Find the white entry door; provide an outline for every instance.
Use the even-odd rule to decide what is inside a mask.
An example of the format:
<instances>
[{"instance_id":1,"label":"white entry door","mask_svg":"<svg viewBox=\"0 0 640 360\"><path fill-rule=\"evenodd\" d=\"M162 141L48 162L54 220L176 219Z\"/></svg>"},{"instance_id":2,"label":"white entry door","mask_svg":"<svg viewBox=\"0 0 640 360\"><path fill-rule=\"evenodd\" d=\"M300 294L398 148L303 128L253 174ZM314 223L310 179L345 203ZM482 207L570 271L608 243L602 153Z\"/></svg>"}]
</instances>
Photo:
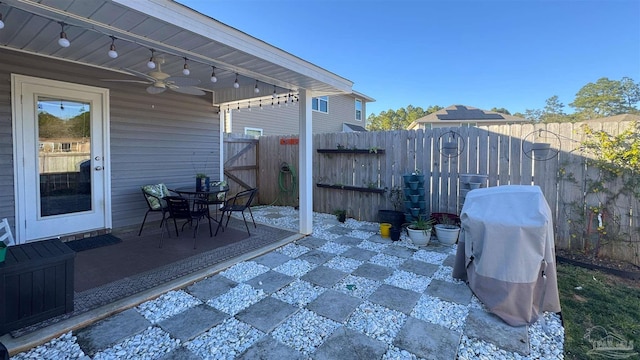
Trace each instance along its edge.
<instances>
[{"instance_id":1,"label":"white entry door","mask_svg":"<svg viewBox=\"0 0 640 360\"><path fill-rule=\"evenodd\" d=\"M43 79L14 75L12 79L13 83L14 115L16 150L16 186L17 190L16 213L16 230L19 243L110 227L109 177L108 164L108 90Z\"/></svg>"}]
</instances>

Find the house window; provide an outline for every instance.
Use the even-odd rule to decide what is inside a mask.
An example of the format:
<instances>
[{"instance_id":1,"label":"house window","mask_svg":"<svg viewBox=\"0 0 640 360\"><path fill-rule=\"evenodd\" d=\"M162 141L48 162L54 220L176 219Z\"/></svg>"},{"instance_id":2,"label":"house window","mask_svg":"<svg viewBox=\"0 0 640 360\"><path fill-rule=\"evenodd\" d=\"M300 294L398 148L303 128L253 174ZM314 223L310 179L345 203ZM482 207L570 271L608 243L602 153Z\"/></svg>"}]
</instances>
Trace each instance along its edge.
<instances>
[{"instance_id":1,"label":"house window","mask_svg":"<svg viewBox=\"0 0 640 360\"><path fill-rule=\"evenodd\" d=\"M360 99L356 99L355 102L355 120L360 121L362 120L362 102Z\"/></svg>"},{"instance_id":2,"label":"house window","mask_svg":"<svg viewBox=\"0 0 640 360\"><path fill-rule=\"evenodd\" d=\"M263 135L263 129L257 128L255 128L245 127L244 130L245 135L249 135L253 136L258 137Z\"/></svg>"},{"instance_id":3,"label":"house window","mask_svg":"<svg viewBox=\"0 0 640 360\"><path fill-rule=\"evenodd\" d=\"M328 113L328 98L327 96L323 96L321 97L316 97L312 98L312 110L321 112L326 113Z\"/></svg>"}]
</instances>

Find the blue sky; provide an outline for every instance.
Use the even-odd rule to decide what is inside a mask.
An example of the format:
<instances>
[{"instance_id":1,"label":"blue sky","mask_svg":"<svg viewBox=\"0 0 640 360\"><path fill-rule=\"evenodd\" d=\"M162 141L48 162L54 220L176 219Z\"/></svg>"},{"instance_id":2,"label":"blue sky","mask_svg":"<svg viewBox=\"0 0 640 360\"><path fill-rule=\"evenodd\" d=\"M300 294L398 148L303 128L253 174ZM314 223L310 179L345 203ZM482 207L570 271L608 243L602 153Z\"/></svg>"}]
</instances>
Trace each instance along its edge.
<instances>
[{"instance_id":1,"label":"blue sky","mask_svg":"<svg viewBox=\"0 0 640 360\"><path fill-rule=\"evenodd\" d=\"M354 89L377 100L367 105L367 115L401 107L462 104L481 108L504 107L512 113L543 108L547 98L557 95L568 113L574 112L568 107L581 87L602 77L617 80L627 76L640 83L640 0L565 1L537 0L486 1L374 0L177 0L182 3L213 18L354 82Z\"/></svg>"}]
</instances>

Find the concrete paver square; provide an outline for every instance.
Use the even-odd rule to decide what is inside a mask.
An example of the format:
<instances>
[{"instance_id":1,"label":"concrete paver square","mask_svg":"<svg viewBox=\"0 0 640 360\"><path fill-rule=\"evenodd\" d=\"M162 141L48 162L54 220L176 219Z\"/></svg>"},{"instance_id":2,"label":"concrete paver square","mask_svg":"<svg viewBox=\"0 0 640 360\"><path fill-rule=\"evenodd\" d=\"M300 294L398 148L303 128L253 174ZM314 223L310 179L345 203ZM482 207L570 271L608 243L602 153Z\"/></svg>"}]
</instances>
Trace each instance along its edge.
<instances>
[{"instance_id":1,"label":"concrete paver square","mask_svg":"<svg viewBox=\"0 0 640 360\"><path fill-rule=\"evenodd\" d=\"M362 242L363 240L359 238L356 238L348 236L342 236L332 241L339 244L351 246L356 246Z\"/></svg>"},{"instance_id":2,"label":"concrete paver square","mask_svg":"<svg viewBox=\"0 0 640 360\"><path fill-rule=\"evenodd\" d=\"M407 259L411 257L415 251L415 250L402 246L396 245L392 245L387 247L381 251L383 253L389 255L395 256L401 258Z\"/></svg>"},{"instance_id":3,"label":"concrete paver square","mask_svg":"<svg viewBox=\"0 0 640 360\"><path fill-rule=\"evenodd\" d=\"M311 248L320 248L328 241L323 239L315 237L309 236L307 237L302 239L295 242L299 245L302 245Z\"/></svg>"},{"instance_id":4,"label":"concrete paver square","mask_svg":"<svg viewBox=\"0 0 640 360\"><path fill-rule=\"evenodd\" d=\"M386 244L391 244L394 242L388 238L384 238L378 234L368 238L367 240L375 243Z\"/></svg>"},{"instance_id":5,"label":"concrete paver square","mask_svg":"<svg viewBox=\"0 0 640 360\"><path fill-rule=\"evenodd\" d=\"M215 276L199 281L188 287L187 292L205 302L225 293L237 285L237 283L221 275L215 275Z\"/></svg>"},{"instance_id":6,"label":"concrete paver square","mask_svg":"<svg viewBox=\"0 0 640 360\"><path fill-rule=\"evenodd\" d=\"M332 227L331 227L326 230L327 232L338 235L345 235L351 232L353 230L348 228L347 228L337 225Z\"/></svg>"},{"instance_id":7,"label":"concrete paver square","mask_svg":"<svg viewBox=\"0 0 640 360\"><path fill-rule=\"evenodd\" d=\"M161 357L160 360L173 360L177 359L184 360L201 360L201 357L198 356L185 347L179 347Z\"/></svg>"},{"instance_id":8,"label":"concrete paver square","mask_svg":"<svg viewBox=\"0 0 640 360\"><path fill-rule=\"evenodd\" d=\"M298 310L298 308L272 297L267 297L243 310L236 314L236 318L266 333L268 333L280 324L289 316Z\"/></svg>"},{"instance_id":9,"label":"concrete paver square","mask_svg":"<svg viewBox=\"0 0 640 360\"><path fill-rule=\"evenodd\" d=\"M312 302L307 305L308 309L315 312L320 315L339 322L344 322L353 311L361 304L363 300L334 290L329 289L320 295Z\"/></svg>"},{"instance_id":10,"label":"concrete paver square","mask_svg":"<svg viewBox=\"0 0 640 360\"><path fill-rule=\"evenodd\" d=\"M370 263L365 263L360 266L352 272L352 275L358 276L378 281L382 281L387 278L393 273L393 269L386 267Z\"/></svg>"},{"instance_id":11,"label":"concrete paver square","mask_svg":"<svg viewBox=\"0 0 640 360\"><path fill-rule=\"evenodd\" d=\"M462 334L438 325L430 323L410 317L407 320L396 337L393 343L397 347L408 351L418 356L418 358L433 359L455 359Z\"/></svg>"},{"instance_id":12,"label":"concrete paver square","mask_svg":"<svg viewBox=\"0 0 640 360\"><path fill-rule=\"evenodd\" d=\"M529 355L529 343L527 326L513 327L509 325L495 315L479 309L470 309L465 325L464 334L470 338L476 338L494 344L508 351L517 352L524 355Z\"/></svg>"},{"instance_id":13,"label":"concrete paver square","mask_svg":"<svg viewBox=\"0 0 640 360\"><path fill-rule=\"evenodd\" d=\"M126 338L143 331L152 324L136 310L132 308L98 322L87 327L79 330L75 334L77 341L81 348L87 355L92 356L99 351L105 349L118 343Z\"/></svg>"},{"instance_id":14,"label":"concrete paver square","mask_svg":"<svg viewBox=\"0 0 640 360\"><path fill-rule=\"evenodd\" d=\"M272 269L292 259L287 256L276 251L273 251L252 260L257 263L266 266Z\"/></svg>"},{"instance_id":15,"label":"concrete paver square","mask_svg":"<svg viewBox=\"0 0 640 360\"><path fill-rule=\"evenodd\" d=\"M387 345L380 341L372 338L354 330L344 327L340 327L334 331L332 335L319 347L315 351L312 358L316 360L353 359L365 360L374 359L381 359L387 349Z\"/></svg>"},{"instance_id":16,"label":"concrete paver square","mask_svg":"<svg viewBox=\"0 0 640 360\"><path fill-rule=\"evenodd\" d=\"M368 250L355 247L351 247L351 248L341 254L341 256L350 258L363 261L367 261L378 253Z\"/></svg>"},{"instance_id":17,"label":"concrete paver square","mask_svg":"<svg viewBox=\"0 0 640 360\"><path fill-rule=\"evenodd\" d=\"M305 260L311 263L320 265L325 263L337 255L330 253L322 251L315 249L313 249L298 257L298 259Z\"/></svg>"},{"instance_id":18,"label":"concrete paver square","mask_svg":"<svg viewBox=\"0 0 640 360\"><path fill-rule=\"evenodd\" d=\"M374 293L369 296L368 300L393 310L397 310L406 314L410 314L421 296L419 293L413 291L400 288L386 284L382 284Z\"/></svg>"},{"instance_id":19,"label":"concrete paver square","mask_svg":"<svg viewBox=\"0 0 640 360\"><path fill-rule=\"evenodd\" d=\"M438 265L426 263L424 262L412 259L407 259L405 262L398 266L398 269L407 271L412 272L416 274L429 277L433 275L439 269Z\"/></svg>"},{"instance_id":20,"label":"concrete paver square","mask_svg":"<svg viewBox=\"0 0 640 360\"><path fill-rule=\"evenodd\" d=\"M472 293L469 287L464 283L452 283L436 279L433 279L426 290L425 293L432 296L437 297L443 300L463 305L469 305L472 297Z\"/></svg>"},{"instance_id":21,"label":"concrete paver square","mask_svg":"<svg viewBox=\"0 0 640 360\"><path fill-rule=\"evenodd\" d=\"M295 279L293 277L271 270L246 281L246 284L250 285L255 288L264 290L268 294L274 293Z\"/></svg>"},{"instance_id":22,"label":"concrete paver square","mask_svg":"<svg viewBox=\"0 0 640 360\"><path fill-rule=\"evenodd\" d=\"M184 342L193 338L222 322L228 315L216 309L204 304L201 304L185 311L177 316L173 316L165 320L161 321L158 325L173 337L179 339Z\"/></svg>"},{"instance_id":23,"label":"concrete paver square","mask_svg":"<svg viewBox=\"0 0 640 360\"><path fill-rule=\"evenodd\" d=\"M245 360L293 360L304 359L303 354L277 341L270 336L265 336L246 350L238 359Z\"/></svg>"},{"instance_id":24,"label":"concrete paver square","mask_svg":"<svg viewBox=\"0 0 640 360\"><path fill-rule=\"evenodd\" d=\"M455 265L456 255L452 255L454 254L450 255L443 261L442 265L444 266L448 266L453 268Z\"/></svg>"},{"instance_id":25,"label":"concrete paver square","mask_svg":"<svg viewBox=\"0 0 640 360\"><path fill-rule=\"evenodd\" d=\"M348 275L344 272L337 270L324 266L318 266L300 278L311 283L318 285L328 288L332 287L334 285Z\"/></svg>"}]
</instances>

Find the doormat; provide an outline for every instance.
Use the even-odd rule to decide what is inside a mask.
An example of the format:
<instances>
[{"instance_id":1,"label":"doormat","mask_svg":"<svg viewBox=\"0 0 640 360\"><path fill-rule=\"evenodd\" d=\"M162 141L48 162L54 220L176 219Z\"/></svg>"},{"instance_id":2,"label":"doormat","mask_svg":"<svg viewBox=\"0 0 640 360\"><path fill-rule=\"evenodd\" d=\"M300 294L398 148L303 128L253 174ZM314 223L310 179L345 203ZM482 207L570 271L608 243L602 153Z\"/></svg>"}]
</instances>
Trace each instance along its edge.
<instances>
[{"instance_id":1,"label":"doormat","mask_svg":"<svg viewBox=\"0 0 640 360\"><path fill-rule=\"evenodd\" d=\"M111 234L105 234L73 241L65 242L65 244L73 250L77 252L93 249L105 246L112 245L122 242L121 239Z\"/></svg>"}]
</instances>

